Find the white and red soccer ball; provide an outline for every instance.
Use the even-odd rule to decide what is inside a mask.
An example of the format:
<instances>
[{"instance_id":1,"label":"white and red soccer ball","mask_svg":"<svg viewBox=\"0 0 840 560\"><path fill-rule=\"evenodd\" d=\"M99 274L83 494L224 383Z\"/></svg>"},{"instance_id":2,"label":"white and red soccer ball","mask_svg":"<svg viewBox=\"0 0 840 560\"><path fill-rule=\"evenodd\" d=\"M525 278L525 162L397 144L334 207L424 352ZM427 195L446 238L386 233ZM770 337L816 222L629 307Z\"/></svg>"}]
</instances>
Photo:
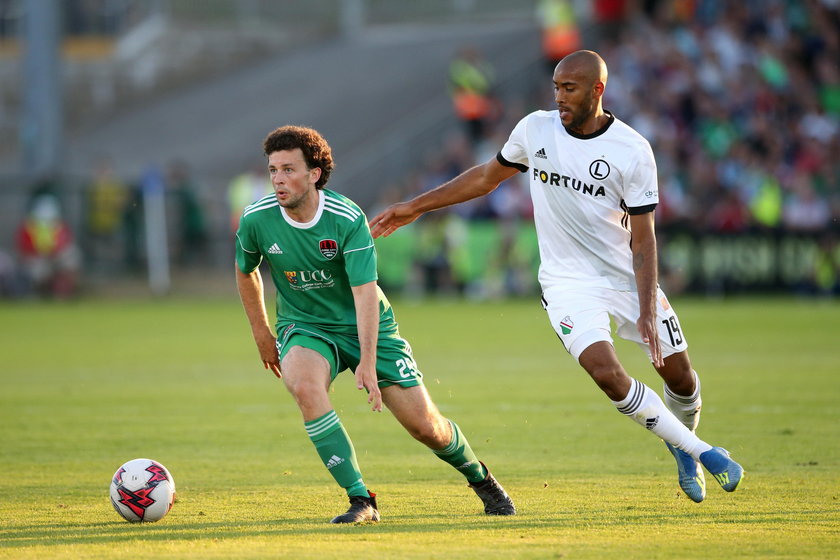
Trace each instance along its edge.
<instances>
[{"instance_id":1,"label":"white and red soccer ball","mask_svg":"<svg viewBox=\"0 0 840 560\"><path fill-rule=\"evenodd\" d=\"M139 458L127 462L120 467L113 476L110 487L110 499L115 510L125 519L130 522L154 522L163 518L170 510L174 502L176 492L174 480L168 470L159 462L143 458Z\"/></svg>"}]
</instances>

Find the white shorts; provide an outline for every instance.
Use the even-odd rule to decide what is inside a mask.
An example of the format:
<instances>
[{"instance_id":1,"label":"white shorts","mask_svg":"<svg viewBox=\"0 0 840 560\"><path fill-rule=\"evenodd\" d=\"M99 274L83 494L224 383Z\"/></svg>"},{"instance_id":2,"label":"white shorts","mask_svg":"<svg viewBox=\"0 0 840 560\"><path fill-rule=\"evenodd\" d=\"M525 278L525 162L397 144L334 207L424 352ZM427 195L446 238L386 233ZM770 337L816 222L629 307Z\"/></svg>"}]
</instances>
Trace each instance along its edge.
<instances>
[{"instance_id":1,"label":"white shorts","mask_svg":"<svg viewBox=\"0 0 840 560\"><path fill-rule=\"evenodd\" d=\"M635 342L650 356L649 345L643 342L636 325L639 314L639 301L637 293L600 288L581 288L577 289L551 289L543 292L542 303L548 314L552 326L569 353L577 360L585 349L596 342L605 341L612 344L610 317L616 322L616 335L624 339ZM688 346L675 313L661 289L657 289L657 325L663 358L685 350Z\"/></svg>"}]
</instances>

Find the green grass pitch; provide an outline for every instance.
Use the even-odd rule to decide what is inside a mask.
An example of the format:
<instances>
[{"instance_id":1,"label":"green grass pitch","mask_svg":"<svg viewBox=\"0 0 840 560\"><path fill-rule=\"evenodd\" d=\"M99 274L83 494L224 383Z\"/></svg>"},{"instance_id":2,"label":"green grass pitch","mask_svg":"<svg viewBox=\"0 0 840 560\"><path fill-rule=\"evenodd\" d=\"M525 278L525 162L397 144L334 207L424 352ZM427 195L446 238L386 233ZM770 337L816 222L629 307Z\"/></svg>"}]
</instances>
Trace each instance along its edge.
<instances>
[{"instance_id":1,"label":"green grass pitch","mask_svg":"<svg viewBox=\"0 0 840 560\"><path fill-rule=\"evenodd\" d=\"M704 407L699 436L728 448L747 469L746 479L735 493L724 493L709 476L707 500L696 505L678 491L674 460L660 441L620 415L561 347L537 301L395 303L403 335L411 341L428 387L443 413L459 423L475 449L515 499L520 514L511 518L487 518L462 478L405 433L388 413L373 414L345 372L333 387L336 408L355 443L367 484L378 494L383 521L377 525L333 526L327 520L346 509L346 498L325 471L306 436L297 409L279 381L262 368L236 295L224 300L85 301L63 304L0 304L0 558L446 558L839 558L840 544L840 308L837 303L788 299L682 300L675 301L703 385ZM155 524L128 524L112 510L107 493L110 478L122 462L141 456L159 460L173 472L179 499L165 520ZM659 391L662 384L637 347L619 341L619 352L629 372Z\"/></svg>"}]
</instances>

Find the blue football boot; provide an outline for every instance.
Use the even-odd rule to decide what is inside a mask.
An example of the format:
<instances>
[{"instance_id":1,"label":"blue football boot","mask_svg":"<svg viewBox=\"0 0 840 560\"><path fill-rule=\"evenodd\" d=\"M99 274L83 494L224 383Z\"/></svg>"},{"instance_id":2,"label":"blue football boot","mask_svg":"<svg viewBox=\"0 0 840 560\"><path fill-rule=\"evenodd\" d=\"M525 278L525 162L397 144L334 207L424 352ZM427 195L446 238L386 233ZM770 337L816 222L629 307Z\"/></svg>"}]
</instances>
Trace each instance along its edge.
<instances>
[{"instance_id":1,"label":"blue football boot","mask_svg":"<svg viewBox=\"0 0 840 560\"><path fill-rule=\"evenodd\" d=\"M673 455L677 462L679 486L689 498L698 503L704 500L706 493L706 488L704 475L700 464L689 454L675 447L667 442L665 442L666 447Z\"/></svg>"},{"instance_id":2,"label":"blue football boot","mask_svg":"<svg viewBox=\"0 0 840 560\"><path fill-rule=\"evenodd\" d=\"M725 449L721 447L713 447L713 448L701 454L699 458L702 464L715 478L724 490L730 492L734 491L738 487L744 476L744 470L740 465L730 458L729 452Z\"/></svg>"}]
</instances>

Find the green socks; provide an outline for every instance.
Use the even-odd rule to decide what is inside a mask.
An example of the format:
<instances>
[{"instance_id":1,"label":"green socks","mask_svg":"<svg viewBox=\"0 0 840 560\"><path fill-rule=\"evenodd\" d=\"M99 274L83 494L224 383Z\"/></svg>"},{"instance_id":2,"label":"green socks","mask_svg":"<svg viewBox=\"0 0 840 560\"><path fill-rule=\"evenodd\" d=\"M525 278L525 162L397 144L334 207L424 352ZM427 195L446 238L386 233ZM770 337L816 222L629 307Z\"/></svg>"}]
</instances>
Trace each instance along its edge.
<instances>
[{"instance_id":1,"label":"green socks","mask_svg":"<svg viewBox=\"0 0 840 560\"><path fill-rule=\"evenodd\" d=\"M352 442L334 410L318 418L304 423L307 432L324 464L338 484L347 491L348 496L369 496L368 491L363 481ZM479 461L457 424L449 420L452 430L452 440L444 449L432 450L437 456L463 474L470 483L481 482L487 476L487 471Z\"/></svg>"},{"instance_id":2,"label":"green socks","mask_svg":"<svg viewBox=\"0 0 840 560\"><path fill-rule=\"evenodd\" d=\"M487 471L479 461L459 427L453 421L449 420L452 430L452 439L449 445L442 449L438 450L432 450L438 457L452 466L464 475L470 483L474 483L481 482L487 476Z\"/></svg>"},{"instance_id":3,"label":"green socks","mask_svg":"<svg viewBox=\"0 0 840 560\"><path fill-rule=\"evenodd\" d=\"M361 475L356 456L355 451L347 433L334 410L332 410L324 415L314 420L304 423L307 432L324 464L337 483L347 491L348 496L369 496L368 492Z\"/></svg>"}]
</instances>

